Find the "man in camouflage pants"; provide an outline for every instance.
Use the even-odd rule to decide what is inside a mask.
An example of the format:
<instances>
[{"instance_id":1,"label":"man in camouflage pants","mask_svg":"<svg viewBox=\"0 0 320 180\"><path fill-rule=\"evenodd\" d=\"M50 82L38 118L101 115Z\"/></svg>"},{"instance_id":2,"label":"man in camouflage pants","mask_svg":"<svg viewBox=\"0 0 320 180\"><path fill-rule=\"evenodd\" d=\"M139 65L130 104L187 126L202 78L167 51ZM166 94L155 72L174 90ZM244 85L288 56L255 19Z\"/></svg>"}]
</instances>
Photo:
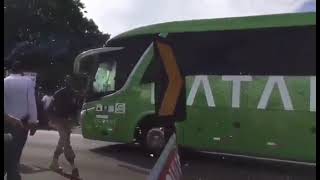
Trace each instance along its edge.
<instances>
[{"instance_id":1,"label":"man in camouflage pants","mask_svg":"<svg viewBox=\"0 0 320 180\"><path fill-rule=\"evenodd\" d=\"M43 107L46 109L50 109L49 118L49 125L58 131L59 135L59 140L54 153L52 162L51 163L50 168L54 170L62 170L58 162L59 157L63 152L66 159L72 167L72 176L77 177L79 176L79 172L75 165L75 154L72 148L70 140L71 131L73 124L72 117L76 111L75 97L73 89L71 87L71 80L68 75L66 78L66 86L55 92L53 96L44 96L43 101L44 105L51 104L50 107ZM52 100L53 103L44 103Z\"/></svg>"}]
</instances>

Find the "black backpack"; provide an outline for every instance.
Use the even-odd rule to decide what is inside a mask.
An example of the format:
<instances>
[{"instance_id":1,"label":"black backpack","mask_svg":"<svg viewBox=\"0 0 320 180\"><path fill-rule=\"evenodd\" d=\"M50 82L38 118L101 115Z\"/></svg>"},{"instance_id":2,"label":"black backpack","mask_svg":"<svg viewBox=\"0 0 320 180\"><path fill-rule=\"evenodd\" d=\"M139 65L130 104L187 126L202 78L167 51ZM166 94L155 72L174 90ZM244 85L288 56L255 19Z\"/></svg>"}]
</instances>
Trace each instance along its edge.
<instances>
[{"instance_id":1,"label":"black backpack","mask_svg":"<svg viewBox=\"0 0 320 180\"><path fill-rule=\"evenodd\" d=\"M75 111L76 107L76 104L74 100L75 96L73 91L65 88L61 88L63 89L58 90L53 96L54 99L52 103L52 112L56 115L62 117L68 117L72 115Z\"/></svg>"}]
</instances>

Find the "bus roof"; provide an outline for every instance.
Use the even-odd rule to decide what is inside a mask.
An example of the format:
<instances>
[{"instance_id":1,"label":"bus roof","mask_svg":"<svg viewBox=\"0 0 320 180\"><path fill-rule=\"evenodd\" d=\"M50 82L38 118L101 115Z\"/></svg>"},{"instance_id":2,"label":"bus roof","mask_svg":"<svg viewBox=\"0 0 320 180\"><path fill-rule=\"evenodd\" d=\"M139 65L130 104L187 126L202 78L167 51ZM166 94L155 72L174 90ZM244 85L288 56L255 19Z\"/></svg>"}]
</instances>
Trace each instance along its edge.
<instances>
[{"instance_id":1,"label":"bus roof","mask_svg":"<svg viewBox=\"0 0 320 180\"><path fill-rule=\"evenodd\" d=\"M285 14L263 15L258 16L236 17L227 18L209 19L197 20L179 21L164 23L156 24L142 27L131 30L120 34L111 39L113 40L120 39L133 36L140 35L150 34L167 33L195 32L212 31L231 30L250 29L258 28L281 27L312 25L316 24L316 12L310 12L308 13L289 13Z\"/></svg>"}]
</instances>

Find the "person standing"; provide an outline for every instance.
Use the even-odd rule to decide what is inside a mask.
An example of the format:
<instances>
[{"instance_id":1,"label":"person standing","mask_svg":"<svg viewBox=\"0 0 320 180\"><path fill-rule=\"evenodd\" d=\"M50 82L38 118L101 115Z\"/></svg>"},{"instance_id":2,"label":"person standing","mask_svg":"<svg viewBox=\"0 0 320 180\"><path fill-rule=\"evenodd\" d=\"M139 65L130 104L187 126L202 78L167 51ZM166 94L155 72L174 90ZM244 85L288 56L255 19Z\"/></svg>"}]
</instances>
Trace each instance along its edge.
<instances>
[{"instance_id":1,"label":"person standing","mask_svg":"<svg viewBox=\"0 0 320 180\"><path fill-rule=\"evenodd\" d=\"M75 107L76 107L74 99L74 92L71 86L71 80L68 75L65 80L66 86L60 89L54 93L52 106L50 109L49 121L49 125L56 129L59 134L59 138L58 143L54 152L53 158L51 163L50 168L56 171L60 171L62 169L59 165L58 161L61 154L64 153L65 158L69 162L72 167L72 177L79 177L79 172L75 165L75 154L72 148L70 140L72 126L73 126L72 118L75 112L76 112ZM50 101L50 98L45 98L44 101ZM44 103L45 106L48 103ZM49 107L45 107L46 109Z\"/></svg>"},{"instance_id":2,"label":"person standing","mask_svg":"<svg viewBox=\"0 0 320 180\"><path fill-rule=\"evenodd\" d=\"M26 142L29 131L31 128L30 134L33 135L38 122L37 115L37 111L35 95L35 84L33 80L27 77L23 76L22 67L21 62L15 62L12 67L11 74L4 79L4 113L11 115L24 124L24 128L7 127L7 132L11 134L13 138L10 144L10 156L12 159L8 162L7 169L7 180L20 180L21 178L19 170L20 160L23 149Z\"/></svg>"}]
</instances>

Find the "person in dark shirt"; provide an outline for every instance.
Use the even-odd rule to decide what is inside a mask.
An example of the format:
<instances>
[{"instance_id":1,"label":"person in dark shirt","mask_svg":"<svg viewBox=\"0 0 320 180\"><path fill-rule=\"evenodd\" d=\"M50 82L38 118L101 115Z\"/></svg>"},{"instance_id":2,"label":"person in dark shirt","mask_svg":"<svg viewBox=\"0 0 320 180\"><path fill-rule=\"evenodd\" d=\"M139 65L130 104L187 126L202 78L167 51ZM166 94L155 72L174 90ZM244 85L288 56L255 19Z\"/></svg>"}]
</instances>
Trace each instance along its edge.
<instances>
[{"instance_id":1,"label":"person in dark shirt","mask_svg":"<svg viewBox=\"0 0 320 180\"><path fill-rule=\"evenodd\" d=\"M58 162L59 156L64 152L65 157L72 167L72 176L78 177L79 175L78 169L76 168L74 160L75 160L75 154L73 150L70 142L70 138L72 126L72 119L73 115L76 111L75 107L76 107L75 101L74 96L75 98L74 92L71 86L71 80L70 76L66 76L66 86L60 89L54 93L53 98L54 99L52 105L48 108L51 113L49 113L49 124L58 131L59 135L59 140L54 153L50 168L56 171L60 171L61 169Z\"/></svg>"}]
</instances>

